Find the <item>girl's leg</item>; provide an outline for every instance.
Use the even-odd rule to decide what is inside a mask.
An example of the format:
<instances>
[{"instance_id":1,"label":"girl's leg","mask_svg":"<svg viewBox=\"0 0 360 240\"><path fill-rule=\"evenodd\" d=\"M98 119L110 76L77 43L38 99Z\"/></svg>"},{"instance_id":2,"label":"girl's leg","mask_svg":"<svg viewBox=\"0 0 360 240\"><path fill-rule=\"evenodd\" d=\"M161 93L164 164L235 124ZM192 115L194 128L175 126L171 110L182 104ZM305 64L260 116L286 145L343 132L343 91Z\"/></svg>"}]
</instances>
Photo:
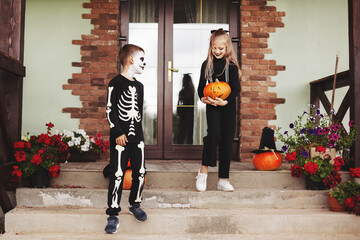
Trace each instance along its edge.
<instances>
[{"instance_id":1,"label":"girl's leg","mask_svg":"<svg viewBox=\"0 0 360 240\"><path fill-rule=\"evenodd\" d=\"M229 178L230 162L231 154L236 125L236 110L230 106L228 106L232 108L224 108L222 110L221 121L221 141L219 145L219 178Z\"/></svg>"},{"instance_id":2,"label":"girl's leg","mask_svg":"<svg viewBox=\"0 0 360 240\"><path fill-rule=\"evenodd\" d=\"M216 165L217 153L217 149L219 142L221 134L221 113L219 107L207 106L206 110L207 124L207 136L204 137L204 142L202 158L202 165L205 166L215 167Z\"/></svg>"}]
</instances>

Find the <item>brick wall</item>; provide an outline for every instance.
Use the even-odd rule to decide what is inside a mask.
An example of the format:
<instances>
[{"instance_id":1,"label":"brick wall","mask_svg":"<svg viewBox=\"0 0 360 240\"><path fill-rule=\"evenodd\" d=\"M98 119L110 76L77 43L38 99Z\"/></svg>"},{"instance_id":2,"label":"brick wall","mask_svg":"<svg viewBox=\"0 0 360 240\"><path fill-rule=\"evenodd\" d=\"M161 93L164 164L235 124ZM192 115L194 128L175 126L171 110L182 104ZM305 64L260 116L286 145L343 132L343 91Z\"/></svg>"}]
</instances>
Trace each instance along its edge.
<instances>
[{"instance_id":1,"label":"brick wall","mask_svg":"<svg viewBox=\"0 0 360 240\"><path fill-rule=\"evenodd\" d=\"M271 33L275 32L277 28L281 28L285 26L281 18L285 16L285 12L278 12L274 6L268 6L268 1L264 0L242 0L241 5L241 54L242 72L240 100L240 159L243 161L251 161L253 154L250 154L252 150L258 149L262 130L265 126L269 126L269 120L276 120L276 115L275 106L285 102L285 99L278 98L276 93L271 92L271 87L276 87L276 82L272 80L272 76L276 76L278 72L285 70L285 66L277 65L276 60L266 59L266 54L271 54L272 50L268 45L268 39Z\"/></svg>"},{"instance_id":2,"label":"brick wall","mask_svg":"<svg viewBox=\"0 0 360 240\"><path fill-rule=\"evenodd\" d=\"M276 82L272 81L271 77L277 75L278 71L285 70L285 66L277 65L275 60L265 58L266 54L273 53L267 43L271 33L275 32L276 28L284 27L282 20L286 13L276 11L276 7L268 6L267 0L242 0L241 7L241 59L243 76L241 82L240 107L240 160L249 162L252 158L251 150L258 149L262 128L268 125L268 121L276 119L275 105L286 101L277 97L275 93L270 92L268 88L276 86ZM117 74L118 60L117 56L118 50L118 0L90 0L90 3L84 3L83 7L91 9L91 13L82 15L82 19L89 19L94 27L90 34L82 35L81 40L74 40L73 45L80 45L81 62L75 62L71 65L81 68L81 73L74 73L68 83L63 85L63 89L72 91L73 95L79 96L83 106L79 108L68 107L63 109L63 113L70 113L72 118L80 119L79 128L84 128L91 136L101 131L106 137L108 133L108 124L105 117L106 91L108 81Z\"/></svg>"},{"instance_id":3,"label":"brick wall","mask_svg":"<svg viewBox=\"0 0 360 240\"><path fill-rule=\"evenodd\" d=\"M73 73L72 78L68 80L68 84L63 84L63 89L67 90L71 90L72 95L79 96L83 107L77 108L69 107L62 110L63 113L70 113L71 117L80 119L79 129L85 129L89 135L95 135L98 131L108 136L108 123L105 117L106 97L108 83L117 73L118 60L117 56L118 50L118 0L91 0L90 3L84 3L83 8L91 9L91 13L82 15L82 19L90 19L93 26L90 34L82 35L80 40L73 40L73 45L80 45L81 62L73 62L72 66L81 67L81 73Z\"/></svg>"}]
</instances>

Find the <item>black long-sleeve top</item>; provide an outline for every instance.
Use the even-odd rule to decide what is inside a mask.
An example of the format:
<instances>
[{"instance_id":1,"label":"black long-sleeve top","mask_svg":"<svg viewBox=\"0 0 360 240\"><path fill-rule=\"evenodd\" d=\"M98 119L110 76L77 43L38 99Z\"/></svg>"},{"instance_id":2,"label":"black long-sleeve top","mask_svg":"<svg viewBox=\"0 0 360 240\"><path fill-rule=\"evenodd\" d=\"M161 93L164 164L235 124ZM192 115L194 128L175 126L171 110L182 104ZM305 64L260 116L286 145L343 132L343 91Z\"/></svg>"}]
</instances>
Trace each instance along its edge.
<instances>
[{"instance_id":1,"label":"black long-sleeve top","mask_svg":"<svg viewBox=\"0 0 360 240\"><path fill-rule=\"evenodd\" d=\"M132 81L121 75L118 75L109 82L108 88L106 113L110 128L110 136L116 138L124 134L125 134L129 143L143 141L144 139L142 127L143 105L144 92L142 83L136 80Z\"/></svg>"},{"instance_id":2,"label":"black long-sleeve top","mask_svg":"<svg viewBox=\"0 0 360 240\"><path fill-rule=\"evenodd\" d=\"M230 62L229 67L229 78L228 82L231 88L231 92L229 96L225 99L229 102L226 106L235 104L235 100L238 95L240 91L240 84L239 80L238 69L236 65L234 63ZM219 81L223 81L226 82L225 75L225 70L224 70L226 63L225 58L219 59L214 58L213 66L214 70L214 72L212 76L213 81L215 81L216 77ZM198 90L198 95L200 99L204 96L203 91L205 87L208 83L207 79L205 79L205 69L207 64L207 60L203 62L201 69L201 73L198 87L197 92Z\"/></svg>"}]
</instances>

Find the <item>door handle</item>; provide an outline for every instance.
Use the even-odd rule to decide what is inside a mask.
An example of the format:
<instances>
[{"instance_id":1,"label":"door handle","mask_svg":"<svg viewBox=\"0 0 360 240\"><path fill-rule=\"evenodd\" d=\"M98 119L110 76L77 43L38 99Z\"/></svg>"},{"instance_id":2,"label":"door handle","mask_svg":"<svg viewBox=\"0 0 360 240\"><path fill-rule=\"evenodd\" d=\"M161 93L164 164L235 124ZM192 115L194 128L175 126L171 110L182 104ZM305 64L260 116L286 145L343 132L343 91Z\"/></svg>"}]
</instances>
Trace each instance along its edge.
<instances>
[{"instance_id":1,"label":"door handle","mask_svg":"<svg viewBox=\"0 0 360 240\"><path fill-rule=\"evenodd\" d=\"M172 68L172 61L168 61L168 82L171 83L172 81L172 72L177 72L180 70Z\"/></svg>"}]
</instances>

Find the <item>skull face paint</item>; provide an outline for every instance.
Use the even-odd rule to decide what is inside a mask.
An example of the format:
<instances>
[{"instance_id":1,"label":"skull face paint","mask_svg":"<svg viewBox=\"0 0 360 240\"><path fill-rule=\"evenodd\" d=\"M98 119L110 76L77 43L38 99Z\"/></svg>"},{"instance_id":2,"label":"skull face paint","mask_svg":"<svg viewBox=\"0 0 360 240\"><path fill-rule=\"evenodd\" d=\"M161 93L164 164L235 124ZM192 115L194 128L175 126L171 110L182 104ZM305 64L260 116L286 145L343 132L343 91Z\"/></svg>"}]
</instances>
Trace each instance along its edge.
<instances>
[{"instance_id":1,"label":"skull face paint","mask_svg":"<svg viewBox=\"0 0 360 240\"><path fill-rule=\"evenodd\" d=\"M133 55L133 59L134 63L131 65L132 71L133 69L134 74L141 74L143 71L146 65L145 60L145 56L144 52L140 51L138 51Z\"/></svg>"}]
</instances>

